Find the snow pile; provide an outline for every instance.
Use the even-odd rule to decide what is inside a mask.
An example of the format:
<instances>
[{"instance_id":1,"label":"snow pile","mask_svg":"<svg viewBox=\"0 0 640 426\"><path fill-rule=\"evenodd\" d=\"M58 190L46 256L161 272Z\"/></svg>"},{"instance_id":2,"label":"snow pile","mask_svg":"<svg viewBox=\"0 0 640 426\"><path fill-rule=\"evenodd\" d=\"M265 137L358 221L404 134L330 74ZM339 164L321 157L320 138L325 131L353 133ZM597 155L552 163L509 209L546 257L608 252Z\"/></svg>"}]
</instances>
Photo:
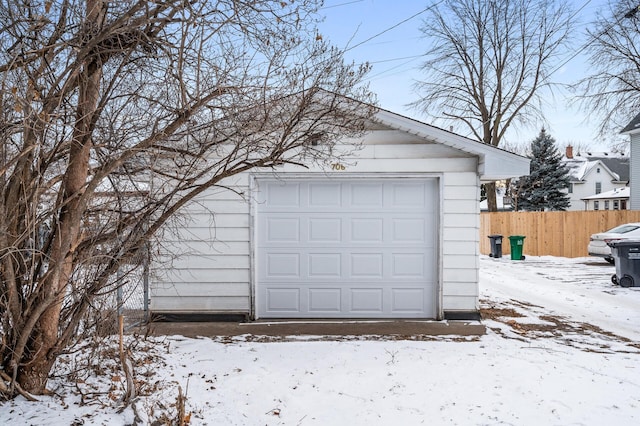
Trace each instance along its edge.
<instances>
[{"instance_id":1,"label":"snow pile","mask_svg":"<svg viewBox=\"0 0 640 426\"><path fill-rule=\"evenodd\" d=\"M615 268L586 259L530 258L522 262L481 257L481 298L488 334L479 338L439 337L429 341L334 339L315 341L291 338L286 341L267 342L250 335L226 339L167 337L163 339L128 339L140 349L135 354L137 380L142 395L129 407L118 413L118 398L123 391L115 354L95 358L94 371L75 377L62 377L52 380L57 395L32 404L20 398L0 407L0 424L99 425L164 422L175 418L179 385L186 397L185 412L190 425L330 425L443 424L599 424L634 425L640 421L640 339L634 326L640 319L640 289L615 288L609 278ZM58 372L71 371L72 355L67 355L60 364ZM88 356L88 350L73 356Z\"/></svg>"}]
</instances>

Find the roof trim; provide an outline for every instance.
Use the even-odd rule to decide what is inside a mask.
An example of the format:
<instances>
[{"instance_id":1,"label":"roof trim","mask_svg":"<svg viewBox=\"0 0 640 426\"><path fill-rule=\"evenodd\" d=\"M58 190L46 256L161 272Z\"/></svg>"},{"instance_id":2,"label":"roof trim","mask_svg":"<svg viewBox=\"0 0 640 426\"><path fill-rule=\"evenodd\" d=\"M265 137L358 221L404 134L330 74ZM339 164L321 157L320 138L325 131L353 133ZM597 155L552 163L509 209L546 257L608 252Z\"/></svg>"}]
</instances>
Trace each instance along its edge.
<instances>
[{"instance_id":1,"label":"roof trim","mask_svg":"<svg viewBox=\"0 0 640 426\"><path fill-rule=\"evenodd\" d=\"M640 131L640 114L637 114L620 132L620 134L627 134L631 135L632 134L639 133Z\"/></svg>"},{"instance_id":2,"label":"roof trim","mask_svg":"<svg viewBox=\"0 0 640 426\"><path fill-rule=\"evenodd\" d=\"M492 181L528 175L530 171L529 167L530 159L490 145L477 141L468 138L390 111L378 108L372 119L373 121L441 144L479 157L479 163L478 170L481 180Z\"/></svg>"}]
</instances>

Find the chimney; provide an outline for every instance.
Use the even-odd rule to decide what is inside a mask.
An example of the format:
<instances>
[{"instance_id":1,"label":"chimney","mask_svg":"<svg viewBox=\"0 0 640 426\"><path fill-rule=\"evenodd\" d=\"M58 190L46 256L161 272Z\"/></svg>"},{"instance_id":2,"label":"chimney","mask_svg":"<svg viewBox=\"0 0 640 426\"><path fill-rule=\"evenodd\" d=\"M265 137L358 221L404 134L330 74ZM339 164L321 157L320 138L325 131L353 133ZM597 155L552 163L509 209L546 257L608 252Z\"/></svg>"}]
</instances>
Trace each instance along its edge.
<instances>
[{"instance_id":1,"label":"chimney","mask_svg":"<svg viewBox=\"0 0 640 426\"><path fill-rule=\"evenodd\" d=\"M566 158L568 159L572 159L573 157L573 147L571 145L567 145L566 148Z\"/></svg>"}]
</instances>

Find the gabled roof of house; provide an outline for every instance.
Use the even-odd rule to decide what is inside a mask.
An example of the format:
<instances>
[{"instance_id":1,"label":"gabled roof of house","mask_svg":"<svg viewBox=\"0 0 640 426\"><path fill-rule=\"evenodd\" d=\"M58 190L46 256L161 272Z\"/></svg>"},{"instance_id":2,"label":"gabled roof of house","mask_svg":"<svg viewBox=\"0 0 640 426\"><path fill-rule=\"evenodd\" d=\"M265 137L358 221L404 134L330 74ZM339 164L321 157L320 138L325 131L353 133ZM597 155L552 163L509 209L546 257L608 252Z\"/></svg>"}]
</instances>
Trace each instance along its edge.
<instances>
[{"instance_id":1,"label":"gabled roof of house","mask_svg":"<svg viewBox=\"0 0 640 426\"><path fill-rule=\"evenodd\" d=\"M573 181L583 181L588 173L595 167L599 165L603 167L616 181L629 182L629 157L620 154L598 153L586 153L577 155L572 158L566 158L562 160L569 171L569 175Z\"/></svg>"},{"instance_id":2,"label":"gabled roof of house","mask_svg":"<svg viewBox=\"0 0 640 426\"><path fill-rule=\"evenodd\" d=\"M613 172L618 175L620 181L628 182L630 174L630 167L629 156L623 157L604 157L598 158L607 168Z\"/></svg>"},{"instance_id":3,"label":"gabled roof of house","mask_svg":"<svg viewBox=\"0 0 640 426\"><path fill-rule=\"evenodd\" d=\"M530 171L529 167L530 159L510 152L454 133L384 109L378 109L372 118L374 122L415 135L420 137L461 151L479 157L479 171L481 180L493 181L528 175Z\"/></svg>"},{"instance_id":4,"label":"gabled roof of house","mask_svg":"<svg viewBox=\"0 0 640 426\"><path fill-rule=\"evenodd\" d=\"M563 160L564 165L568 170L568 174L572 181L581 181L586 174L587 162L582 160L578 160L571 158L573 159L567 159Z\"/></svg>"},{"instance_id":5,"label":"gabled roof of house","mask_svg":"<svg viewBox=\"0 0 640 426\"><path fill-rule=\"evenodd\" d=\"M610 191L605 192L582 198L582 200L589 200L612 199L628 199L630 195L630 187L624 187L622 188L617 188Z\"/></svg>"},{"instance_id":6,"label":"gabled roof of house","mask_svg":"<svg viewBox=\"0 0 640 426\"><path fill-rule=\"evenodd\" d=\"M638 114L632 119L630 123L625 126L621 131L620 133L623 134L631 134L635 133L640 132L640 114Z\"/></svg>"}]
</instances>

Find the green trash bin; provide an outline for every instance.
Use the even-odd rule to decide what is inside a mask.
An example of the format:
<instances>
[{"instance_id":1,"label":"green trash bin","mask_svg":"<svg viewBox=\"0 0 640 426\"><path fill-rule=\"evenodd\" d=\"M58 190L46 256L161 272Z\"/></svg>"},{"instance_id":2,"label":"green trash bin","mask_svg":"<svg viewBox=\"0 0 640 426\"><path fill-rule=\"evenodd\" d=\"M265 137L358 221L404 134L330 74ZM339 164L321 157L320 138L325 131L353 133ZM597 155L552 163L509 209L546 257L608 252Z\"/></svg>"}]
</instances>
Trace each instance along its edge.
<instances>
[{"instance_id":1,"label":"green trash bin","mask_svg":"<svg viewBox=\"0 0 640 426\"><path fill-rule=\"evenodd\" d=\"M523 256L523 247L525 236L509 236L511 252L511 260L524 260L526 256Z\"/></svg>"}]
</instances>

